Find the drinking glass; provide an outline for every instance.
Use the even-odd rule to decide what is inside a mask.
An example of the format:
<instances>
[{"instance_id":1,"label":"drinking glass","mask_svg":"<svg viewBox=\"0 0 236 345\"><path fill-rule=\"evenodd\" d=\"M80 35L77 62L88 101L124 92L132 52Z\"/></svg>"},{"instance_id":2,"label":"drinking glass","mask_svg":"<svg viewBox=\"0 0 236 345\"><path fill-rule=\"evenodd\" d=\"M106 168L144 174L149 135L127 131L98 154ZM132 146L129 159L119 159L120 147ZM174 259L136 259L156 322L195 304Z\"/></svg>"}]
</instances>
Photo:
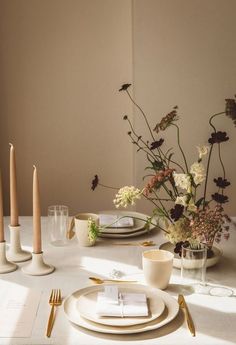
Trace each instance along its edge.
<instances>
[{"instance_id":1,"label":"drinking glass","mask_svg":"<svg viewBox=\"0 0 236 345\"><path fill-rule=\"evenodd\" d=\"M192 285L197 293L197 289L202 286L206 284L206 266L207 252L207 248L205 245L201 245L199 249L192 249L183 245L182 247L181 262L181 276L182 284L187 285Z\"/></svg>"},{"instance_id":2,"label":"drinking glass","mask_svg":"<svg viewBox=\"0 0 236 345\"><path fill-rule=\"evenodd\" d=\"M53 205L48 207L48 230L50 233L51 243L55 246L64 246L68 244L68 242L66 236L68 225L68 220L69 214L68 207L63 205Z\"/></svg>"}]
</instances>

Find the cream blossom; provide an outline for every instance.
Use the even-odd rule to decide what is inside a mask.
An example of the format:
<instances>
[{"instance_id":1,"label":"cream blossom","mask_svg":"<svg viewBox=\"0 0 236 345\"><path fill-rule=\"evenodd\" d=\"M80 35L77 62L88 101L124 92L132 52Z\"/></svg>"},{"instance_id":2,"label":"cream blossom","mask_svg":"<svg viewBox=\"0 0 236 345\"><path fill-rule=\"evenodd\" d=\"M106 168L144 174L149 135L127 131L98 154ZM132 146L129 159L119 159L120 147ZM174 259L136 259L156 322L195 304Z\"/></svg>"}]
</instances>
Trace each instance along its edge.
<instances>
[{"instance_id":1,"label":"cream blossom","mask_svg":"<svg viewBox=\"0 0 236 345\"><path fill-rule=\"evenodd\" d=\"M175 183L176 186L181 188L187 190L188 193L192 192L191 191L191 180L189 175L187 174L179 173L175 173L174 171L173 175Z\"/></svg>"},{"instance_id":2,"label":"cream blossom","mask_svg":"<svg viewBox=\"0 0 236 345\"><path fill-rule=\"evenodd\" d=\"M125 208L130 205L134 205L136 200L141 198L142 191L139 190L141 189L136 188L133 186L126 186L122 188L121 188L116 195L114 200L113 201L114 205L115 203L116 208L122 207L126 207Z\"/></svg>"},{"instance_id":3,"label":"cream blossom","mask_svg":"<svg viewBox=\"0 0 236 345\"><path fill-rule=\"evenodd\" d=\"M209 146L205 145L201 146L197 146L198 153L199 155L199 159L202 159L202 157L208 154L209 150Z\"/></svg>"},{"instance_id":4,"label":"cream blossom","mask_svg":"<svg viewBox=\"0 0 236 345\"><path fill-rule=\"evenodd\" d=\"M192 198L189 200L188 207L188 211L192 212L196 212L197 211L197 207L194 202Z\"/></svg>"},{"instance_id":5,"label":"cream blossom","mask_svg":"<svg viewBox=\"0 0 236 345\"><path fill-rule=\"evenodd\" d=\"M205 179L205 169L203 164L198 162L196 162L192 164L190 168L190 172L193 176L193 179L196 185L197 185L204 181Z\"/></svg>"},{"instance_id":6,"label":"cream blossom","mask_svg":"<svg viewBox=\"0 0 236 345\"><path fill-rule=\"evenodd\" d=\"M181 241L188 241L191 236L191 229L189 225L190 224L189 220L185 218L182 218L177 221L176 222L169 225L166 230L167 230L166 238L173 244L175 244Z\"/></svg>"},{"instance_id":7,"label":"cream blossom","mask_svg":"<svg viewBox=\"0 0 236 345\"><path fill-rule=\"evenodd\" d=\"M185 207L189 204L187 203L188 199L188 196L186 195L182 196L180 196L176 197L175 204L183 205Z\"/></svg>"}]
</instances>

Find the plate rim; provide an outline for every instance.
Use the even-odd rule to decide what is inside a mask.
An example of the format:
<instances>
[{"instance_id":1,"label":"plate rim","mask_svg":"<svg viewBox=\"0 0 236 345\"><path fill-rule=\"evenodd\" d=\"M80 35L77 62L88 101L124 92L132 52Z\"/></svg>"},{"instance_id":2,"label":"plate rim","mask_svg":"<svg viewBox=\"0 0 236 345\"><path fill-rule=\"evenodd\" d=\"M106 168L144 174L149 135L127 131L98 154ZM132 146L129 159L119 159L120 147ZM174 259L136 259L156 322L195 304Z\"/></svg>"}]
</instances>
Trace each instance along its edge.
<instances>
[{"instance_id":1,"label":"plate rim","mask_svg":"<svg viewBox=\"0 0 236 345\"><path fill-rule=\"evenodd\" d=\"M111 334L132 334L150 331L156 329L160 328L165 325L169 323L174 319L175 319L178 314L179 310L179 305L176 299L166 292L158 289L156 289L163 299L166 306L168 310L168 314L166 318L158 323L149 325L149 322L135 326L121 327L114 328L114 326L110 326L98 324L89 321L77 314L77 319L70 316L66 310L68 303L72 303L74 308L76 303L74 297L74 301L70 301L73 296L81 291L85 291L88 289L92 289L97 286L90 286L75 291L65 298L63 305L63 309L65 314L69 321L76 325L86 329L100 333ZM143 284L136 284L135 286L141 289L155 289ZM132 284L123 284L123 286L129 286ZM168 308L169 305L172 305L172 309ZM103 285L109 285L108 283ZM150 322L156 322L154 320ZM138 327L133 329L132 327ZM107 328L102 328L102 326Z\"/></svg>"}]
</instances>

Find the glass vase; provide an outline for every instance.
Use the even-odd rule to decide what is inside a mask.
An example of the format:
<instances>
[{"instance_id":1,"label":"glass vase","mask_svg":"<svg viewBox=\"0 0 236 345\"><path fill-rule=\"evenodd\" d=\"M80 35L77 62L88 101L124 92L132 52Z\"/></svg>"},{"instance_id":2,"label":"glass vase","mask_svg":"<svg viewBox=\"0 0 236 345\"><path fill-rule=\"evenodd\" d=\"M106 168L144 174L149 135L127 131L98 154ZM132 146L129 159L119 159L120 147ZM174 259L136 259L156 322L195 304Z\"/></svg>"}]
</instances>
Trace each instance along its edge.
<instances>
[{"instance_id":1,"label":"glass vase","mask_svg":"<svg viewBox=\"0 0 236 345\"><path fill-rule=\"evenodd\" d=\"M198 249L194 249L190 247L182 246L181 257L181 283L185 285L191 285L194 289L196 291L206 284L206 270L207 250L207 246L202 244Z\"/></svg>"}]
</instances>

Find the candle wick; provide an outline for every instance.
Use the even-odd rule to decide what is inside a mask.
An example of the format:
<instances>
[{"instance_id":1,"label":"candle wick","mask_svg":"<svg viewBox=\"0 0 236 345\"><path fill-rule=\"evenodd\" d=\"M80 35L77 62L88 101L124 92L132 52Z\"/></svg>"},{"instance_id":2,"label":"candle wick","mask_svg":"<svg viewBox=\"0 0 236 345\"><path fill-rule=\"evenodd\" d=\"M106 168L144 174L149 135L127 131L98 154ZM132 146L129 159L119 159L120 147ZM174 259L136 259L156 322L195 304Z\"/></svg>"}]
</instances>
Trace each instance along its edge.
<instances>
[{"instance_id":1,"label":"candle wick","mask_svg":"<svg viewBox=\"0 0 236 345\"><path fill-rule=\"evenodd\" d=\"M33 165L33 169L36 169L36 167L37 166Z\"/></svg>"},{"instance_id":2,"label":"candle wick","mask_svg":"<svg viewBox=\"0 0 236 345\"><path fill-rule=\"evenodd\" d=\"M13 147L13 144L11 143L9 143L10 147Z\"/></svg>"}]
</instances>

